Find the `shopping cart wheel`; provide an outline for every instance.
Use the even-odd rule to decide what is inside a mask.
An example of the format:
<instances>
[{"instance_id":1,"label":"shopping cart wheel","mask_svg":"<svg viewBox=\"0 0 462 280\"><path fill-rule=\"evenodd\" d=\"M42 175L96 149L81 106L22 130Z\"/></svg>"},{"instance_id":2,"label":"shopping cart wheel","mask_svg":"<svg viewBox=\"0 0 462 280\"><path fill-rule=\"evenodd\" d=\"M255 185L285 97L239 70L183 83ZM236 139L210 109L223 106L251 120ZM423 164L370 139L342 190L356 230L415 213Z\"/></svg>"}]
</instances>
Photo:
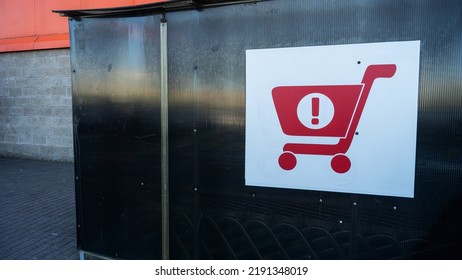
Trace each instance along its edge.
<instances>
[{"instance_id":1,"label":"shopping cart wheel","mask_svg":"<svg viewBox=\"0 0 462 280\"><path fill-rule=\"evenodd\" d=\"M280 156L278 161L281 168L285 170L291 170L296 167L297 161L295 155L291 152L285 151Z\"/></svg>"},{"instance_id":2,"label":"shopping cart wheel","mask_svg":"<svg viewBox=\"0 0 462 280\"><path fill-rule=\"evenodd\" d=\"M351 166L351 162L347 156L343 154L338 154L334 156L331 161L331 166L334 171L341 174L345 173L349 170Z\"/></svg>"}]
</instances>

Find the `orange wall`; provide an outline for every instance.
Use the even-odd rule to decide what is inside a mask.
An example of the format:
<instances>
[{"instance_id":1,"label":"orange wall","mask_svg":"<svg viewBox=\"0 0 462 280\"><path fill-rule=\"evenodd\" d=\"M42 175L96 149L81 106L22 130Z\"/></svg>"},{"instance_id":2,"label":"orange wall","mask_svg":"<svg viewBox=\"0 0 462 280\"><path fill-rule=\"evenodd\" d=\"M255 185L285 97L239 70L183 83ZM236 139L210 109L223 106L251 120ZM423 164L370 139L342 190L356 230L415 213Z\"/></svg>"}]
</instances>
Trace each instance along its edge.
<instances>
[{"instance_id":1,"label":"orange wall","mask_svg":"<svg viewBox=\"0 0 462 280\"><path fill-rule=\"evenodd\" d=\"M64 48L69 47L69 41L67 17L61 17L57 14L52 12L52 10L62 10L85 9L101 8L137 5L158 2L163 0L0 0L0 52L18 51L39 49L58 48Z\"/></svg>"}]
</instances>

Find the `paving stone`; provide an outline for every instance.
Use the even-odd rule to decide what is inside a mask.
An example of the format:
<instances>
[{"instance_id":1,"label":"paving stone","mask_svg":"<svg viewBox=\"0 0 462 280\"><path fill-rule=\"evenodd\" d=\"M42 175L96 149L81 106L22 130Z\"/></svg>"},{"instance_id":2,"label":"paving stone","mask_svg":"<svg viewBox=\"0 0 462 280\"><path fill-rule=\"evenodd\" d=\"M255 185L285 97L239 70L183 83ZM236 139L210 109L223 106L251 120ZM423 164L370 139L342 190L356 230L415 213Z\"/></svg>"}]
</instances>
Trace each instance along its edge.
<instances>
[{"instance_id":1,"label":"paving stone","mask_svg":"<svg viewBox=\"0 0 462 280\"><path fill-rule=\"evenodd\" d=\"M78 259L79 255L76 244L76 234L74 184L73 164L69 163L49 162L0 158L0 259L7 260L12 259L29 260L38 259L42 260L55 259L61 260Z\"/></svg>"}]
</instances>

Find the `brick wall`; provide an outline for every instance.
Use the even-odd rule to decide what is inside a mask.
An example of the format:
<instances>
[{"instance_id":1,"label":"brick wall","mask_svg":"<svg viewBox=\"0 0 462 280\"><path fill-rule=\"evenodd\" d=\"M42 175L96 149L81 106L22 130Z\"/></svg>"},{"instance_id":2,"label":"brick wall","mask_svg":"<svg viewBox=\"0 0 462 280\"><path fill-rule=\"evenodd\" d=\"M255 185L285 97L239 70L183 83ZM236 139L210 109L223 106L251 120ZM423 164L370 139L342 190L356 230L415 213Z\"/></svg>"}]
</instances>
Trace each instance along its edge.
<instances>
[{"instance_id":1,"label":"brick wall","mask_svg":"<svg viewBox=\"0 0 462 280\"><path fill-rule=\"evenodd\" d=\"M70 60L69 49L50 50L6 53L0 53L0 156L69 162L73 160L72 115Z\"/></svg>"}]
</instances>

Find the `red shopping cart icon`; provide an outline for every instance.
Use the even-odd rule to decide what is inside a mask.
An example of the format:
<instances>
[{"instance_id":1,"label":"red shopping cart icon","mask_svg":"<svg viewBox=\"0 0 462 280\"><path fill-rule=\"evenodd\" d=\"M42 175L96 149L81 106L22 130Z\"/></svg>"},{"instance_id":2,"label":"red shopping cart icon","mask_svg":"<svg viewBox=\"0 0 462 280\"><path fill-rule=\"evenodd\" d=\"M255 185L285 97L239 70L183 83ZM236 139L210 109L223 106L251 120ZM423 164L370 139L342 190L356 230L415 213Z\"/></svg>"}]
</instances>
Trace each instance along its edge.
<instances>
[{"instance_id":1,"label":"red shopping cart icon","mask_svg":"<svg viewBox=\"0 0 462 280\"><path fill-rule=\"evenodd\" d=\"M296 154L313 155L332 155L331 168L338 173L345 173L351 168L351 161L345 154L350 146L373 83L376 78L392 78L396 71L396 65L392 64L384 65L370 65L366 70L361 83L356 85L296 86L284 86L273 88L272 94L279 120L283 131L286 135L295 136L339 137L339 142L335 144L314 144L288 143L284 145L283 152L279 158L279 166L285 170L292 170L297 164Z\"/></svg>"}]
</instances>

